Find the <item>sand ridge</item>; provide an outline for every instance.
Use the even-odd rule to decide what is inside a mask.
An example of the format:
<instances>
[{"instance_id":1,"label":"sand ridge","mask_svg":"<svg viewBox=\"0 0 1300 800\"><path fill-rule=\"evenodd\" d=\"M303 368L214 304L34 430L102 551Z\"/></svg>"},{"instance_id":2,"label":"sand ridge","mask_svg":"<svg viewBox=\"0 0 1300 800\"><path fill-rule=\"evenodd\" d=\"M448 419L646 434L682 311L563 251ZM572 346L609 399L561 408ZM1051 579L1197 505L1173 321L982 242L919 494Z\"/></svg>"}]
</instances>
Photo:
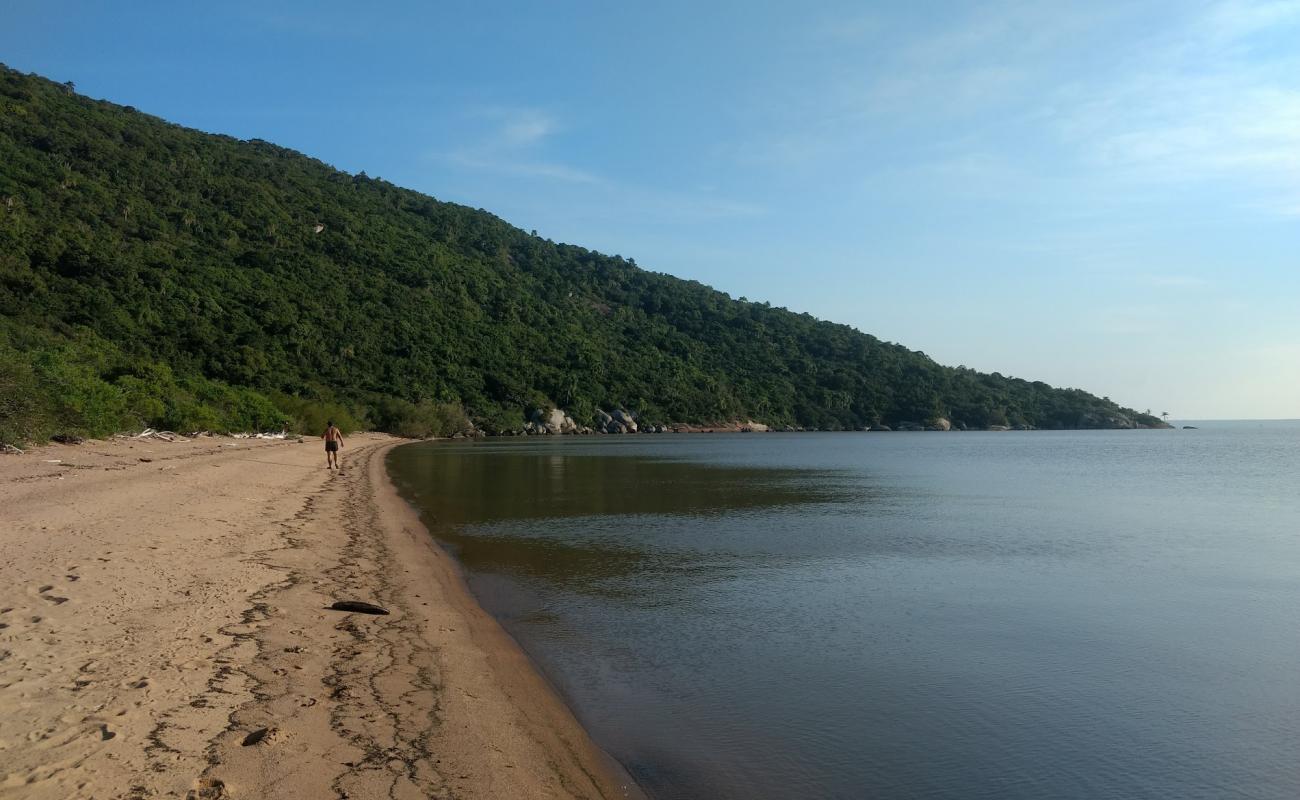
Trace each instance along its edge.
<instances>
[{"instance_id":1,"label":"sand ridge","mask_svg":"<svg viewBox=\"0 0 1300 800\"><path fill-rule=\"evenodd\" d=\"M0 648L0 795L37 798L210 798L639 797L623 772L597 749L508 636L470 598L455 568L386 480L382 455L399 440L368 434L347 439L341 472L326 471L321 443L213 438L173 443L127 440L48 447L1 459ZM392 614L376 616L327 610L339 598L383 604Z\"/></svg>"}]
</instances>

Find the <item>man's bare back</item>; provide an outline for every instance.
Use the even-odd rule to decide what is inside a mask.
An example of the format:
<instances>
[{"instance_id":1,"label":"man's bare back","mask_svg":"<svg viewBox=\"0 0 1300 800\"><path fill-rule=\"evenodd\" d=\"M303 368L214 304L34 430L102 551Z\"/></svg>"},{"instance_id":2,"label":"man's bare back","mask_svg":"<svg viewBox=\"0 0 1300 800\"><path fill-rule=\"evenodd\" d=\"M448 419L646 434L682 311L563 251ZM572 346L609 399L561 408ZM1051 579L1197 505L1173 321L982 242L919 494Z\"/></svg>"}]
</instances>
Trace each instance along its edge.
<instances>
[{"instance_id":1,"label":"man's bare back","mask_svg":"<svg viewBox=\"0 0 1300 800\"><path fill-rule=\"evenodd\" d=\"M322 437L324 439L327 458L327 468L332 469L336 468L341 469L338 459L338 451L343 445L343 437L341 431L331 420L327 424L326 430Z\"/></svg>"}]
</instances>

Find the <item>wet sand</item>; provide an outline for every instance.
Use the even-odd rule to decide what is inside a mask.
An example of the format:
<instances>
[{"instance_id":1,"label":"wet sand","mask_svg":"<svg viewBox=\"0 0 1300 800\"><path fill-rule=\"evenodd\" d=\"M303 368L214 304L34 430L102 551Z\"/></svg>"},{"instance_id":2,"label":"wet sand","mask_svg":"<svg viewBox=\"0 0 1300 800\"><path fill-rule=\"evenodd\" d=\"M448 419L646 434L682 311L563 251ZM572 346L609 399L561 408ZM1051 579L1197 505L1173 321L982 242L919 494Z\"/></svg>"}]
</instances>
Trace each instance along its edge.
<instances>
[{"instance_id":1,"label":"wet sand","mask_svg":"<svg viewBox=\"0 0 1300 800\"><path fill-rule=\"evenodd\" d=\"M189 442L126 440L44 447L0 460L0 795L26 798L427 798L612 798L641 796L620 768L597 748L517 646L469 596L456 568L387 481L382 457L400 440L370 434L347 439L340 473L326 471L320 442L202 438ZM378 603L392 614L378 617L326 609L343 598Z\"/></svg>"}]
</instances>

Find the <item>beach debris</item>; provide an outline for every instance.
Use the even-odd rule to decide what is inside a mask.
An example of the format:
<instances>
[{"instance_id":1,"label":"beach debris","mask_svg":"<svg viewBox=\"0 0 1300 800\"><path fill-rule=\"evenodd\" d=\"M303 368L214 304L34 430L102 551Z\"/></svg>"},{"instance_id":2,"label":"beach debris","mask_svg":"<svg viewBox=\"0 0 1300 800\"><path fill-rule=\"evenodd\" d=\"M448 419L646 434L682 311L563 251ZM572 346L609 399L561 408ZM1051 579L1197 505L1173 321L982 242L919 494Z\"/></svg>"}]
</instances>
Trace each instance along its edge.
<instances>
[{"instance_id":1,"label":"beach debris","mask_svg":"<svg viewBox=\"0 0 1300 800\"><path fill-rule=\"evenodd\" d=\"M331 610L354 612L375 615L389 615L390 612L383 607L362 601L356 601L346 600L344 601L336 601L328 608Z\"/></svg>"},{"instance_id":2,"label":"beach debris","mask_svg":"<svg viewBox=\"0 0 1300 800\"><path fill-rule=\"evenodd\" d=\"M81 444L86 440L82 437L70 434L57 434L51 437L51 440L57 443L71 445Z\"/></svg>"},{"instance_id":3,"label":"beach debris","mask_svg":"<svg viewBox=\"0 0 1300 800\"><path fill-rule=\"evenodd\" d=\"M158 431L151 428L147 428L139 434L132 438L139 439L154 439L172 442L188 442L188 438L171 431Z\"/></svg>"},{"instance_id":4,"label":"beach debris","mask_svg":"<svg viewBox=\"0 0 1300 800\"><path fill-rule=\"evenodd\" d=\"M151 463L153 459L148 457L139 457L138 461L145 463Z\"/></svg>"},{"instance_id":5,"label":"beach debris","mask_svg":"<svg viewBox=\"0 0 1300 800\"><path fill-rule=\"evenodd\" d=\"M285 430L277 433L267 432L259 432L255 433L243 432L231 433L230 436L236 439L258 439L281 440L288 438L289 434Z\"/></svg>"},{"instance_id":6,"label":"beach debris","mask_svg":"<svg viewBox=\"0 0 1300 800\"><path fill-rule=\"evenodd\" d=\"M241 745L245 747L255 745L264 740L272 730L269 728L263 727L249 733L243 740Z\"/></svg>"},{"instance_id":7,"label":"beach debris","mask_svg":"<svg viewBox=\"0 0 1300 800\"><path fill-rule=\"evenodd\" d=\"M0 452L5 454L20 455L24 453L25 451L13 445L5 443L7 444L0 445Z\"/></svg>"}]
</instances>

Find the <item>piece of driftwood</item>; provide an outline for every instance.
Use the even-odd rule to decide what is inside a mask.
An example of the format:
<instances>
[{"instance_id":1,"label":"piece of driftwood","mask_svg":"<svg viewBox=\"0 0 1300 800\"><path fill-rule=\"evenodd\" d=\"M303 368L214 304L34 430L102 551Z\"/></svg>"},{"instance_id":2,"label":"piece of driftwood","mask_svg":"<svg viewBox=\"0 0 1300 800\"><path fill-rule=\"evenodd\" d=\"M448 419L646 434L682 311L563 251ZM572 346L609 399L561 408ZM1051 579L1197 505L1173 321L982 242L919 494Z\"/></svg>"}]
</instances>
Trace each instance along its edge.
<instances>
[{"instance_id":1,"label":"piece of driftwood","mask_svg":"<svg viewBox=\"0 0 1300 800\"><path fill-rule=\"evenodd\" d=\"M333 610L362 613L376 615L388 615L390 612L382 607L369 603L361 601L344 600L346 601L335 601L329 608Z\"/></svg>"},{"instance_id":2,"label":"piece of driftwood","mask_svg":"<svg viewBox=\"0 0 1300 800\"><path fill-rule=\"evenodd\" d=\"M147 428L133 438L138 439L152 439L173 442L187 442L191 440L174 432L170 431L158 431L151 428Z\"/></svg>"}]
</instances>

